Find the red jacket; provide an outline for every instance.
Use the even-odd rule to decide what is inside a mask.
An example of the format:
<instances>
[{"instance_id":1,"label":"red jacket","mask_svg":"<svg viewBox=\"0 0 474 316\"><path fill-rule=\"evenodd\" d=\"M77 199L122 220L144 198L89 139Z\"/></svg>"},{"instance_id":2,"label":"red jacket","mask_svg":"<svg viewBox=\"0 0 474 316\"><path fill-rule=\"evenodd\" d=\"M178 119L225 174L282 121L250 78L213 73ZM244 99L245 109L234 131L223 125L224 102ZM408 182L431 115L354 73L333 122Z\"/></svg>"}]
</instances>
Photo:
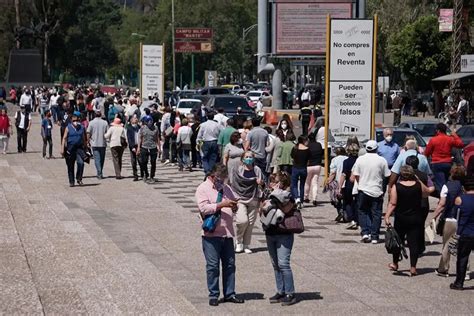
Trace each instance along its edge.
<instances>
[{"instance_id":1,"label":"red jacket","mask_svg":"<svg viewBox=\"0 0 474 316\"><path fill-rule=\"evenodd\" d=\"M428 144L426 148L424 153L427 157L432 156L431 163L452 163L452 148L463 148L464 144L460 137L455 134L449 136L443 133L439 133L431 139Z\"/></svg>"},{"instance_id":2,"label":"red jacket","mask_svg":"<svg viewBox=\"0 0 474 316\"><path fill-rule=\"evenodd\" d=\"M0 134L4 135L8 135L9 134L9 130L10 124L9 117L6 115L0 115Z\"/></svg>"}]
</instances>

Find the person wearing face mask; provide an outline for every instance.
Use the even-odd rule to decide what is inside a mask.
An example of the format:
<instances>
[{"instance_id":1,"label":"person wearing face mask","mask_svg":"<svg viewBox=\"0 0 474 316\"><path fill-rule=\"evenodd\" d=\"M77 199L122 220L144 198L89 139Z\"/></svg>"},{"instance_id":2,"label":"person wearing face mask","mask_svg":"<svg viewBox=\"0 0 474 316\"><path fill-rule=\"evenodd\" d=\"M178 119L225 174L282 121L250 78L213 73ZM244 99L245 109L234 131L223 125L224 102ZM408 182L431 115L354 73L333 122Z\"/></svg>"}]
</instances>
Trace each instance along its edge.
<instances>
[{"instance_id":1,"label":"person wearing face mask","mask_svg":"<svg viewBox=\"0 0 474 316\"><path fill-rule=\"evenodd\" d=\"M154 126L152 116L145 116L143 119L143 124L140 130L138 140L138 145L137 156L140 156L142 166L144 173L143 181L150 184L155 183L156 162L158 154L161 150L160 136L158 128ZM151 163L150 174L148 171L148 162L149 158Z\"/></svg>"},{"instance_id":2,"label":"person wearing face mask","mask_svg":"<svg viewBox=\"0 0 474 316\"><path fill-rule=\"evenodd\" d=\"M6 107L4 108L0 108L0 142L2 151L4 155L7 153L9 139L13 133L9 118L7 114L7 109Z\"/></svg>"},{"instance_id":3,"label":"person wearing face mask","mask_svg":"<svg viewBox=\"0 0 474 316\"><path fill-rule=\"evenodd\" d=\"M110 150L112 155L115 174L116 179L120 180L124 178L121 176L122 162L123 152L127 145L126 140L125 130L121 122L120 118L116 117L111 124L111 127L106 131L105 137L110 143Z\"/></svg>"},{"instance_id":4,"label":"person wearing face mask","mask_svg":"<svg viewBox=\"0 0 474 316\"><path fill-rule=\"evenodd\" d=\"M18 153L25 153L27 149L27 145L28 133L31 127L32 120L31 119L31 113L27 111L25 105L20 105L20 111L15 112L15 125L17 129L17 141Z\"/></svg>"},{"instance_id":5,"label":"person wearing face mask","mask_svg":"<svg viewBox=\"0 0 474 316\"><path fill-rule=\"evenodd\" d=\"M279 132L279 130L286 139L288 133L293 134L293 126L290 119L289 118L285 118L286 113L282 118L277 126L276 130L277 136Z\"/></svg>"},{"instance_id":6,"label":"person wearing face mask","mask_svg":"<svg viewBox=\"0 0 474 316\"><path fill-rule=\"evenodd\" d=\"M234 125L234 119L231 118L227 120L227 125L224 129L220 131L218 139L218 145L220 153L220 157L224 157L224 150L229 143L230 143L230 139L232 135L236 130L233 125Z\"/></svg>"},{"instance_id":7,"label":"person wearing face mask","mask_svg":"<svg viewBox=\"0 0 474 316\"><path fill-rule=\"evenodd\" d=\"M223 162L227 167L229 175L229 182L232 183L234 178L233 177L235 170L237 170L240 165L241 161L241 157L244 152L243 147L243 143L241 138L239 132L235 131L230 135L230 141L225 147L223 151Z\"/></svg>"},{"instance_id":8,"label":"person wearing face mask","mask_svg":"<svg viewBox=\"0 0 474 316\"><path fill-rule=\"evenodd\" d=\"M384 157L387 162L389 168L392 168L400 152L400 149L397 143L393 139L393 129L389 128L385 128L383 131L384 140L378 143L378 148L377 152L379 156Z\"/></svg>"},{"instance_id":9,"label":"person wearing face mask","mask_svg":"<svg viewBox=\"0 0 474 316\"><path fill-rule=\"evenodd\" d=\"M74 173L75 165L77 162L77 171L76 176L77 184L83 185L82 179L83 175L85 154L84 149L86 142L85 129L79 121L81 116L80 112L75 111L72 115L71 120L64 132L60 152L63 157L65 157L68 171L68 175L70 187L75 187L75 180Z\"/></svg>"},{"instance_id":10,"label":"person wearing face mask","mask_svg":"<svg viewBox=\"0 0 474 316\"><path fill-rule=\"evenodd\" d=\"M224 184L228 174L227 169L224 165L219 163L213 166L204 182L199 185L196 191L195 196L202 219L218 212L220 213L220 218L217 222L214 231L202 231L202 247L206 263L207 285L209 293L209 306L218 306L220 293L219 284L220 271L219 267L222 261L222 273L224 298L223 302L240 303L244 303L244 301L236 296L235 289L235 257L233 239L235 235L234 231L233 222L234 214L237 209L237 204L236 199L230 187Z\"/></svg>"},{"instance_id":11,"label":"person wearing face mask","mask_svg":"<svg viewBox=\"0 0 474 316\"><path fill-rule=\"evenodd\" d=\"M248 254L252 253L249 247L251 242L252 232L254 226L259 205L260 191L259 186L264 183L264 176L262 171L259 167L255 165L255 154L251 151L246 151L241 157L241 165L234 171L233 180L230 184L239 199L238 204L238 209L236 215L236 228L237 228L235 252L239 253L243 251Z\"/></svg>"},{"instance_id":12,"label":"person wearing face mask","mask_svg":"<svg viewBox=\"0 0 474 316\"><path fill-rule=\"evenodd\" d=\"M132 181L138 181L139 179L138 175L137 164L139 165L140 169L141 176L143 179L144 173L140 163L138 163L138 157L137 153L138 149L138 143L140 127L138 124L138 117L135 115L133 115L129 124L126 129L128 148L129 146L132 169L134 180Z\"/></svg>"}]
</instances>

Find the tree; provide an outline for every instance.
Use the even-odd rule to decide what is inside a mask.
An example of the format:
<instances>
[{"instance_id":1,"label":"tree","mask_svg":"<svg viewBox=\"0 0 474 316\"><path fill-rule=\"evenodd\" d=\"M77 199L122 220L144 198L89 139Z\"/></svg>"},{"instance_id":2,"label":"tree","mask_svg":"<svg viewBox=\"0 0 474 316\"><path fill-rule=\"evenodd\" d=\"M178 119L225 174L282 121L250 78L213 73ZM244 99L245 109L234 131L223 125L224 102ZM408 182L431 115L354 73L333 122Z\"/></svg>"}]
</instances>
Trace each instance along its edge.
<instances>
[{"instance_id":1,"label":"tree","mask_svg":"<svg viewBox=\"0 0 474 316\"><path fill-rule=\"evenodd\" d=\"M419 17L415 22L407 24L402 30L390 38L387 51L390 62L395 66L400 68L402 72L408 79L408 83L412 85L415 89L428 89L432 78L449 72L451 39L449 35L438 31L438 20L435 15Z\"/></svg>"}]
</instances>

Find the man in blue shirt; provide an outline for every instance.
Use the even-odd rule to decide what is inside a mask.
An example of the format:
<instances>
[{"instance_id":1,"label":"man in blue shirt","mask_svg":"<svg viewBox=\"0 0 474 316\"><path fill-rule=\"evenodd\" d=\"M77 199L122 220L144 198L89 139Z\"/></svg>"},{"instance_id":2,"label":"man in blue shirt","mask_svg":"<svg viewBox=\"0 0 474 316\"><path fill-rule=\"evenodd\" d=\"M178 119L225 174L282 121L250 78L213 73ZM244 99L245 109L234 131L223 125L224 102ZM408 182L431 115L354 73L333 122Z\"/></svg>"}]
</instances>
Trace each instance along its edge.
<instances>
[{"instance_id":1,"label":"man in blue shirt","mask_svg":"<svg viewBox=\"0 0 474 316\"><path fill-rule=\"evenodd\" d=\"M377 152L379 156L384 157L387 162L389 168L391 169L395 162L399 154L400 150L398 144L393 141L393 130L390 128L385 128L383 132L384 140L378 143L378 148Z\"/></svg>"}]
</instances>

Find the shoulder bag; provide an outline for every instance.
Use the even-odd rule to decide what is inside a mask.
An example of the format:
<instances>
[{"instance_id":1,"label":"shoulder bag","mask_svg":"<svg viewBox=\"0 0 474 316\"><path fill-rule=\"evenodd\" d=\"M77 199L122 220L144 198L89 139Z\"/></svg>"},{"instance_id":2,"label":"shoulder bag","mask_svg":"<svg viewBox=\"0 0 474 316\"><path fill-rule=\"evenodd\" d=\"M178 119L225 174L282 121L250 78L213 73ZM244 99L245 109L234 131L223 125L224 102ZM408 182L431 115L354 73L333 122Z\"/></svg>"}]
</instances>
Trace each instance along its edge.
<instances>
[{"instance_id":1,"label":"shoulder bag","mask_svg":"<svg viewBox=\"0 0 474 316\"><path fill-rule=\"evenodd\" d=\"M215 213L207 215L208 216L203 217L202 228L205 232L211 233L215 231L217 224L219 221L221 217L221 211L219 210L215 212ZM219 191L216 203L220 203L222 201L223 195L223 191Z\"/></svg>"},{"instance_id":2,"label":"shoulder bag","mask_svg":"<svg viewBox=\"0 0 474 316\"><path fill-rule=\"evenodd\" d=\"M277 233L287 234L291 233L295 234L299 234L304 232L304 225L301 212L299 210L295 209L291 211L289 212L291 213L286 214L284 218L281 222L276 225L277 230L276 228Z\"/></svg>"}]
</instances>

